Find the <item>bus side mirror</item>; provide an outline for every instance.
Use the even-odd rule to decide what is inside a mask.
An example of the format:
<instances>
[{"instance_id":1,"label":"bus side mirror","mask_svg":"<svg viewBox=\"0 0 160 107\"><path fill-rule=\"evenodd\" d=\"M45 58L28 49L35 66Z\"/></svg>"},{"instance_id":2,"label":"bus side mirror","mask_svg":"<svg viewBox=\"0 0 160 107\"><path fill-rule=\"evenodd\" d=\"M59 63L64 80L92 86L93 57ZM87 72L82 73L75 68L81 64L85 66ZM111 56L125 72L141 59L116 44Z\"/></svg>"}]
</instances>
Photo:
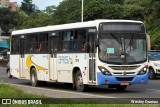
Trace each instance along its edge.
<instances>
[{"instance_id":1,"label":"bus side mirror","mask_svg":"<svg viewBox=\"0 0 160 107\"><path fill-rule=\"evenodd\" d=\"M95 46L98 47L99 45L99 39L96 39L95 42Z\"/></svg>"}]
</instances>

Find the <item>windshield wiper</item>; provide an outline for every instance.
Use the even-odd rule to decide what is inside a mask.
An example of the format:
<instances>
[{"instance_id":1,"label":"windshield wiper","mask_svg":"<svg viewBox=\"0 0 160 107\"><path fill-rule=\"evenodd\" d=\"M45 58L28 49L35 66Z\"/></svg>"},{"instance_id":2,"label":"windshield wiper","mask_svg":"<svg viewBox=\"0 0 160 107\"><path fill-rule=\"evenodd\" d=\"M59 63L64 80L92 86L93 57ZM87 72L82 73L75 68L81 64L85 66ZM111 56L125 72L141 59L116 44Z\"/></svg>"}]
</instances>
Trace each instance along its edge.
<instances>
[{"instance_id":1,"label":"windshield wiper","mask_svg":"<svg viewBox=\"0 0 160 107\"><path fill-rule=\"evenodd\" d=\"M111 35L120 45L122 42L116 38L112 33Z\"/></svg>"},{"instance_id":2,"label":"windshield wiper","mask_svg":"<svg viewBox=\"0 0 160 107\"><path fill-rule=\"evenodd\" d=\"M121 45L122 51L123 53L123 48L121 38L120 40L117 38L111 33L111 36Z\"/></svg>"},{"instance_id":3,"label":"windshield wiper","mask_svg":"<svg viewBox=\"0 0 160 107\"><path fill-rule=\"evenodd\" d=\"M125 53L126 51L129 47L129 45L130 47L133 42L134 36L136 34L133 34L130 41L128 46L125 48Z\"/></svg>"}]
</instances>

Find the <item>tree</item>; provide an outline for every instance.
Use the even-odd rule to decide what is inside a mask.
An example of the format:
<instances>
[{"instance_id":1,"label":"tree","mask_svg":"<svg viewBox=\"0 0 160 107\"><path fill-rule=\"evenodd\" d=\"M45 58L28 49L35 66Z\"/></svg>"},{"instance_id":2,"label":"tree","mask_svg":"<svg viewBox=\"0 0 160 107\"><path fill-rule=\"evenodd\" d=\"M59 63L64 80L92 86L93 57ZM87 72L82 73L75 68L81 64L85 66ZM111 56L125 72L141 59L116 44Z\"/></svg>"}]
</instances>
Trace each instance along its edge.
<instances>
[{"instance_id":1,"label":"tree","mask_svg":"<svg viewBox=\"0 0 160 107\"><path fill-rule=\"evenodd\" d=\"M84 11L84 20L87 21L92 20L105 18L106 17L105 14L107 10L106 9L108 4L109 3L103 0L85 0Z\"/></svg>"},{"instance_id":2,"label":"tree","mask_svg":"<svg viewBox=\"0 0 160 107\"><path fill-rule=\"evenodd\" d=\"M144 14L145 8L140 6L134 5L125 5L123 6L124 10L122 14L123 14L123 19L135 20L139 20L144 21Z\"/></svg>"},{"instance_id":3,"label":"tree","mask_svg":"<svg viewBox=\"0 0 160 107\"><path fill-rule=\"evenodd\" d=\"M54 13L56 10L56 6L54 5L52 6L45 7L47 8L44 10L44 13L47 13L49 15L55 14Z\"/></svg>"},{"instance_id":4,"label":"tree","mask_svg":"<svg viewBox=\"0 0 160 107\"><path fill-rule=\"evenodd\" d=\"M125 0L109 0L107 1L113 4L123 4Z\"/></svg>"},{"instance_id":5,"label":"tree","mask_svg":"<svg viewBox=\"0 0 160 107\"><path fill-rule=\"evenodd\" d=\"M55 23L55 24L59 24L70 23L77 22L81 20L81 1L75 0L64 0L64 2L63 0L59 6L58 6L56 11L55 12L53 16Z\"/></svg>"},{"instance_id":6,"label":"tree","mask_svg":"<svg viewBox=\"0 0 160 107\"><path fill-rule=\"evenodd\" d=\"M32 0L23 0L23 2L21 2L21 7L20 7L26 14L30 15L32 13L39 11L37 6L34 4L32 4Z\"/></svg>"},{"instance_id":7,"label":"tree","mask_svg":"<svg viewBox=\"0 0 160 107\"><path fill-rule=\"evenodd\" d=\"M36 13L33 13L29 16L27 15L23 12L19 12L19 16L18 20L19 18L18 27L17 25L16 29L25 29L39 27L51 25L53 25L53 21L54 21L52 17L49 15L45 13L40 12Z\"/></svg>"},{"instance_id":8,"label":"tree","mask_svg":"<svg viewBox=\"0 0 160 107\"><path fill-rule=\"evenodd\" d=\"M18 13L16 12L11 12L9 9L5 8L1 8L0 11L0 26L2 30L3 31L4 31L2 35L8 35L9 36L11 32L9 32L13 29L14 29L18 22Z\"/></svg>"}]
</instances>

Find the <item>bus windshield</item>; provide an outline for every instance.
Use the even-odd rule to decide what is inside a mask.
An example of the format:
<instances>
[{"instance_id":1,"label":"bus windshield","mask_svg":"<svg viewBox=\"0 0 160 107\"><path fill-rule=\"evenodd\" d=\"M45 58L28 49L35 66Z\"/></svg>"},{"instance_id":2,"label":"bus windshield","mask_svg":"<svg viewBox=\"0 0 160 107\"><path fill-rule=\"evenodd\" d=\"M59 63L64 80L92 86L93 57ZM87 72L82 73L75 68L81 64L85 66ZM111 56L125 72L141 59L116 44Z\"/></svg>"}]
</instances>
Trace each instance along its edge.
<instances>
[{"instance_id":1,"label":"bus windshield","mask_svg":"<svg viewBox=\"0 0 160 107\"><path fill-rule=\"evenodd\" d=\"M101 61L113 64L131 64L129 63L135 64L139 63L143 61L146 61L147 57L146 46L146 39L145 34L139 33L140 34L136 33L103 33L100 35L99 42L99 57Z\"/></svg>"}]
</instances>

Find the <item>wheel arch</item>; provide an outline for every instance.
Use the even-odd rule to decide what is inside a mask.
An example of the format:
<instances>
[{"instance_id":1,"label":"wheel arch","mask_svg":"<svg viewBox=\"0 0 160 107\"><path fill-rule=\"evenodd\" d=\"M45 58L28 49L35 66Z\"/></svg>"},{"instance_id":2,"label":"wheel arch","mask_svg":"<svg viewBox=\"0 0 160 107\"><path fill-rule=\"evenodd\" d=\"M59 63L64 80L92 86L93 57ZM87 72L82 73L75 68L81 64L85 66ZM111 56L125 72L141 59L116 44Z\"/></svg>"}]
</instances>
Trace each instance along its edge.
<instances>
[{"instance_id":1,"label":"wheel arch","mask_svg":"<svg viewBox=\"0 0 160 107\"><path fill-rule=\"evenodd\" d=\"M80 70L81 72L80 68L76 66L76 67L73 68L72 72L72 76L73 84L75 84L75 79L76 73Z\"/></svg>"},{"instance_id":2,"label":"wheel arch","mask_svg":"<svg viewBox=\"0 0 160 107\"><path fill-rule=\"evenodd\" d=\"M155 71L153 67L151 66L149 66L149 70L152 69L154 70L154 73Z\"/></svg>"},{"instance_id":3,"label":"wheel arch","mask_svg":"<svg viewBox=\"0 0 160 107\"><path fill-rule=\"evenodd\" d=\"M34 67L36 70L37 71L36 67L32 65L32 67L31 65L29 72L31 77L31 71Z\"/></svg>"}]
</instances>

